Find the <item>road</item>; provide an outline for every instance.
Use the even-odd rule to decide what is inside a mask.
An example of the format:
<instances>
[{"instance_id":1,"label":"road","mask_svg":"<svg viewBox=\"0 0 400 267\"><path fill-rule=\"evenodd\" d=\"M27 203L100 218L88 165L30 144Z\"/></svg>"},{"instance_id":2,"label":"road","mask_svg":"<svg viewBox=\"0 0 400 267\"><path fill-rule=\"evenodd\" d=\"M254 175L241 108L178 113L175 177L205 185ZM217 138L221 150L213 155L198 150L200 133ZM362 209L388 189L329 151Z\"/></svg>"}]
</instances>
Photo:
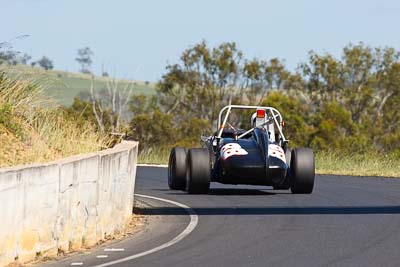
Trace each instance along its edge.
<instances>
[{"instance_id":1,"label":"road","mask_svg":"<svg viewBox=\"0 0 400 267\"><path fill-rule=\"evenodd\" d=\"M171 191L167 189L167 172L166 168L146 167L138 167L136 192L179 202L191 207L198 215L198 224L192 232L178 243L151 254L117 264L112 266L300 266L400 266L400 179L332 176L326 175L317 177L313 195L293 195L286 191L274 191L266 187L244 186L231 186L212 183L209 195L188 195L180 191ZM149 227L132 238L107 246L115 248L115 252L105 252L103 246L86 255L76 255L55 264L57 266L68 266L74 265L92 266L127 257L156 247L169 241L181 233L189 223L190 218L184 209L161 201L139 198L136 199L147 202L148 207L142 208L141 212L151 214ZM108 258L95 258L105 253Z\"/></svg>"}]
</instances>

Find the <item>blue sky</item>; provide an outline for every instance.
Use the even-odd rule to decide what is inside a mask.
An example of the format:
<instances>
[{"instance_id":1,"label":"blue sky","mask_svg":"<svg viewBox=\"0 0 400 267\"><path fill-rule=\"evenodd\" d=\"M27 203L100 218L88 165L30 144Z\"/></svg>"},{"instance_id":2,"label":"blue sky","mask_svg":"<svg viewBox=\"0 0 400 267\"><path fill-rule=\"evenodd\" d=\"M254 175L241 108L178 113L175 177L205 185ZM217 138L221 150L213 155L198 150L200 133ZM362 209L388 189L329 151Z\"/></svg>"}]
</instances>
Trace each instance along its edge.
<instances>
[{"instance_id":1,"label":"blue sky","mask_svg":"<svg viewBox=\"0 0 400 267\"><path fill-rule=\"evenodd\" d=\"M327 52L339 57L341 49L347 44L361 42L373 46L392 46L399 50L400 1L370 0L296 0L263 1L249 0L204 0L198 1L168 0L112 0L0 0L0 41L9 41L18 36L28 34L28 38L12 41L15 50L28 53L36 58L46 55L53 60L56 69L74 71L78 71L79 67L75 60L77 48L90 46L95 53L94 57L93 72L99 73L103 64L111 74L118 77L152 81L157 81L165 71L165 66L169 63L176 63L183 50L204 39L212 46L227 41L235 41L248 59L256 57L267 59L274 57L284 58L289 69L294 69L299 62L306 60L308 51Z\"/></svg>"}]
</instances>

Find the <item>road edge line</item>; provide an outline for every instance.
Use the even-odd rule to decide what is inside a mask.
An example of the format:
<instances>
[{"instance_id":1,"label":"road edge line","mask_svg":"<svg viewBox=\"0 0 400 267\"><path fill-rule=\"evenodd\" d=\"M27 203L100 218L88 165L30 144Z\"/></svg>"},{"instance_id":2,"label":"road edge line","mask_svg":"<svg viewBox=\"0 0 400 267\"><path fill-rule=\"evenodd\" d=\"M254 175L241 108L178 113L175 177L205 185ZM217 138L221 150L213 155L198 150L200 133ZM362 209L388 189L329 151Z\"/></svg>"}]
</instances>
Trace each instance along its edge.
<instances>
[{"instance_id":1,"label":"road edge line","mask_svg":"<svg viewBox=\"0 0 400 267\"><path fill-rule=\"evenodd\" d=\"M137 164L137 166L142 167L156 167L165 168L169 166L166 164Z\"/></svg>"},{"instance_id":2,"label":"road edge line","mask_svg":"<svg viewBox=\"0 0 400 267\"><path fill-rule=\"evenodd\" d=\"M176 237L169 241L152 249L139 253L129 256L116 260L93 266L94 267L102 267L109 266L117 264L135 259L144 256L157 252L163 249L174 245L179 242L191 233L196 227L198 223L199 218L195 211L187 205L174 201L157 197L139 194L135 194L135 196L156 200L169 203L175 205L184 209L190 216L190 221L186 228L178 235Z\"/></svg>"}]
</instances>

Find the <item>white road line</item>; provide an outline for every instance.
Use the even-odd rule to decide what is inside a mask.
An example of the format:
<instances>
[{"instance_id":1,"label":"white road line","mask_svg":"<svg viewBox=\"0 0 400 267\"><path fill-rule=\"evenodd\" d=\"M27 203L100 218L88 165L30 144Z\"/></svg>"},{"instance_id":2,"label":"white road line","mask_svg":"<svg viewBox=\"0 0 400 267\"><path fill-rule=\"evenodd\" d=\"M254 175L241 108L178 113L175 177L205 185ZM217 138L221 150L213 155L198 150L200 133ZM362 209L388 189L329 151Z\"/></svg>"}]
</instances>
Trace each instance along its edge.
<instances>
[{"instance_id":1,"label":"white road line","mask_svg":"<svg viewBox=\"0 0 400 267\"><path fill-rule=\"evenodd\" d=\"M97 255L96 258L106 258L109 256L107 255Z\"/></svg>"},{"instance_id":2,"label":"white road line","mask_svg":"<svg viewBox=\"0 0 400 267\"><path fill-rule=\"evenodd\" d=\"M137 166L152 167L160 167L164 168L169 166L166 164L137 164Z\"/></svg>"},{"instance_id":3,"label":"white road line","mask_svg":"<svg viewBox=\"0 0 400 267\"><path fill-rule=\"evenodd\" d=\"M126 250L123 248L106 248L105 247L104 252L121 252Z\"/></svg>"},{"instance_id":4,"label":"white road line","mask_svg":"<svg viewBox=\"0 0 400 267\"><path fill-rule=\"evenodd\" d=\"M83 262L73 262L69 265L74 266L79 266L83 265Z\"/></svg>"},{"instance_id":5,"label":"white road line","mask_svg":"<svg viewBox=\"0 0 400 267\"><path fill-rule=\"evenodd\" d=\"M181 233L171 240L159 246L149 250L136 254L123 258L105 263L93 266L94 267L102 267L109 266L117 264L128 261L147 255L154 253L163 249L171 246L179 242L187 236L194 230L197 225L199 220L198 216L194 210L188 206L171 200L150 196L147 195L135 194L135 196L152 199L169 203L180 207L184 209L190 216L190 221L188 225Z\"/></svg>"}]
</instances>

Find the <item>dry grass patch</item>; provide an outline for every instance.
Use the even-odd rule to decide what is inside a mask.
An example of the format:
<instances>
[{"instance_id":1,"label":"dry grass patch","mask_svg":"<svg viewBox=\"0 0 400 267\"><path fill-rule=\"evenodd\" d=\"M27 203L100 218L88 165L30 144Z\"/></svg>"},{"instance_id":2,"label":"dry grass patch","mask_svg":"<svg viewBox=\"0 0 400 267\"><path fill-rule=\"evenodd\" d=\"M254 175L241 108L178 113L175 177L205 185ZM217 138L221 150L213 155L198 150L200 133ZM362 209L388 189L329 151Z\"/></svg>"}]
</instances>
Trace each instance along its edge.
<instances>
[{"instance_id":1,"label":"dry grass patch","mask_svg":"<svg viewBox=\"0 0 400 267\"><path fill-rule=\"evenodd\" d=\"M76 154L91 152L105 148L111 144L112 138L97 132L95 126L88 122L78 123L76 118L72 118L67 116L66 112L47 96L43 91L43 87L39 85L33 80L18 80L18 78L10 78L6 72L0 72L0 167L11 166L13 165L47 161Z\"/></svg>"},{"instance_id":2,"label":"dry grass patch","mask_svg":"<svg viewBox=\"0 0 400 267\"><path fill-rule=\"evenodd\" d=\"M372 176L395 177L400 177L400 158L395 155L388 155L377 152L373 152L360 154L345 154L334 152L316 152L316 167L317 173L324 174L350 175L359 176Z\"/></svg>"},{"instance_id":3,"label":"dry grass patch","mask_svg":"<svg viewBox=\"0 0 400 267\"><path fill-rule=\"evenodd\" d=\"M171 148L161 147L148 147L143 149L139 152L138 158L138 162L144 164L168 164L169 156Z\"/></svg>"}]
</instances>

